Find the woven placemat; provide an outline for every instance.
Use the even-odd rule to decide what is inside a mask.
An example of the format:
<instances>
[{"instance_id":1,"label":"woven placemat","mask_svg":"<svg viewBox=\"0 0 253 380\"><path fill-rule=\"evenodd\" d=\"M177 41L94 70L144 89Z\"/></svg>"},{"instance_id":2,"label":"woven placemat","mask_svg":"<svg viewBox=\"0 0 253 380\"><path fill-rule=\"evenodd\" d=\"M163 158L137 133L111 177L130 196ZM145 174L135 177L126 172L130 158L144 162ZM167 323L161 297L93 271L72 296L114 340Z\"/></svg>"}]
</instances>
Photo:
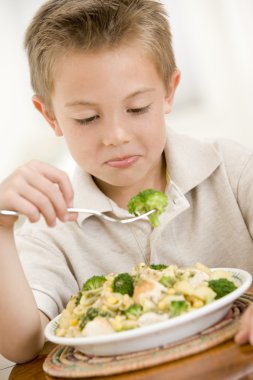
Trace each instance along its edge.
<instances>
[{"instance_id":1,"label":"woven placemat","mask_svg":"<svg viewBox=\"0 0 253 380\"><path fill-rule=\"evenodd\" d=\"M235 301L225 318L213 326L189 338L157 348L124 355L104 357L86 355L71 347L58 346L48 355L43 364L43 370L48 374L55 377L80 378L111 375L119 373L128 372L150 367L198 353L215 346L232 338L238 330L239 320L242 313L253 301L253 294L246 293Z\"/></svg>"}]
</instances>

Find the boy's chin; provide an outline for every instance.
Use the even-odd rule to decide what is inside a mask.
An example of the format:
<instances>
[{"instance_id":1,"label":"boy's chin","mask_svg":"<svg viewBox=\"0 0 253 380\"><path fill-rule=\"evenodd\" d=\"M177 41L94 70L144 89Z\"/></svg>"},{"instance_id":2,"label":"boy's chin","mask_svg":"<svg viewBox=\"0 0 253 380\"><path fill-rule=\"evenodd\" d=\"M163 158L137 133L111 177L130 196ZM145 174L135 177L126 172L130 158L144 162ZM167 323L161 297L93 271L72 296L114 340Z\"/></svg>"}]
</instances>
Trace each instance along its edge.
<instances>
[{"instance_id":1,"label":"boy's chin","mask_svg":"<svg viewBox=\"0 0 253 380\"><path fill-rule=\"evenodd\" d=\"M115 178L108 178L102 179L94 178L95 181L98 186L103 188L104 186L109 187L128 188L134 186L136 186L136 183L140 181L140 177L139 176L136 178L134 179L131 175L131 178L123 177L123 178L119 175Z\"/></svg>"}]
</instances>

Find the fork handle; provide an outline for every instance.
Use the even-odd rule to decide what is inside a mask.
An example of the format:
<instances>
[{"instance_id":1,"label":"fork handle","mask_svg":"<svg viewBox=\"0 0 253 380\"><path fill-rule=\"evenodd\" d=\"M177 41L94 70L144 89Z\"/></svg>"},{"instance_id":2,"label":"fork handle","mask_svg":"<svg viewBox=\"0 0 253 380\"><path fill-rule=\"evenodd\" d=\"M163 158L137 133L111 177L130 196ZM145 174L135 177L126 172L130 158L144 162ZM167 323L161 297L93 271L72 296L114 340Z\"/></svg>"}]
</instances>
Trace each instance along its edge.
<instances>
[{"instance_id":1,"label":"fork handle","mask_svg":"<svg viewBox=\"0 0 253 380\"><path fill-rule=\"evenodd\" d=\"M87 213L100 215L100 212L95 210L79 208L67 208L68 213L69 212L80 213ZM3 215L14 216L18 216L21 214L16 211L12 210L0 210L0 214Z\"/></svg>"},{"instance_id":2,"label":"fork handle","mask_svg":"<svg viewBox=\"0 0 253 380\"><path fill-rule=\"evenodd\" d=\"M17 216L19 215L19 213L15 211L11 210L0 210L0 214L2 215Z\"/></svg>"}]
</instances>

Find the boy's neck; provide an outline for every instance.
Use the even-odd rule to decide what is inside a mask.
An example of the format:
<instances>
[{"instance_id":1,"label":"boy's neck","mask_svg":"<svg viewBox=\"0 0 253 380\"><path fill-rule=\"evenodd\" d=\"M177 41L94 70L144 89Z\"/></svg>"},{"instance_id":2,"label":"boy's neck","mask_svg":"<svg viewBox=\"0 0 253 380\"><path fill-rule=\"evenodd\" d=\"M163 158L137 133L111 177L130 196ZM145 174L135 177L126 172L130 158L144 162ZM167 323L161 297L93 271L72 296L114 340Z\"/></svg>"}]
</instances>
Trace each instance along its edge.
<instances>
[{"instance_id":1,"label":"boy's neck","mask_svg":"<svg viewBox=\"0 0 253 380\"><path fill-rule=\"evenodd\" d=\"M146 189L151 188L164 192L166 187L167 182L166 177L166 163L164 157L161 162L160 169L154 171L154 176L149 176L140 183L139 182L134 185L130 186L112 186L97 180L95 177L94 180L98 186L104 194L115 202L118 206L122 208L127 209L127 205L131 197Z\"/></svg>"}]
</instances>

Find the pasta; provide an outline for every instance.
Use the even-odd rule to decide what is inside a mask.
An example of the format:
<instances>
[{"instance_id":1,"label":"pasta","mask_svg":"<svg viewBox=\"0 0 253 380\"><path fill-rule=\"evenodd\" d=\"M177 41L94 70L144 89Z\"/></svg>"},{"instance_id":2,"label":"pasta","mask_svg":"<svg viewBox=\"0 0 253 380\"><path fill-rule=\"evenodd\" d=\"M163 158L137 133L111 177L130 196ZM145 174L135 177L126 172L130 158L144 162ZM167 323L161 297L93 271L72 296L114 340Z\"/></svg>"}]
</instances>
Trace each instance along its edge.
<instances>
[{"instance_id":1,"label":"pasta","mask_svg":"<svg viewBox=\"0 0 253 380\"><path fill-rule=\"evenodd\" d=\"M72 296L67 305L60 316L55 332L56 336L67 337L74 337L110 334L140 327L166 320L191 311L213 302L218 298L234 290L238 285L230 272L221 269L211 270L203 264L197 263L194 267L180 268L174 265L146 265L142 263L133 268L131 273L115 274L111 273L105 276L94 276L85 283L82 290L77 294Z\"/></svg>"}]
</instances>

